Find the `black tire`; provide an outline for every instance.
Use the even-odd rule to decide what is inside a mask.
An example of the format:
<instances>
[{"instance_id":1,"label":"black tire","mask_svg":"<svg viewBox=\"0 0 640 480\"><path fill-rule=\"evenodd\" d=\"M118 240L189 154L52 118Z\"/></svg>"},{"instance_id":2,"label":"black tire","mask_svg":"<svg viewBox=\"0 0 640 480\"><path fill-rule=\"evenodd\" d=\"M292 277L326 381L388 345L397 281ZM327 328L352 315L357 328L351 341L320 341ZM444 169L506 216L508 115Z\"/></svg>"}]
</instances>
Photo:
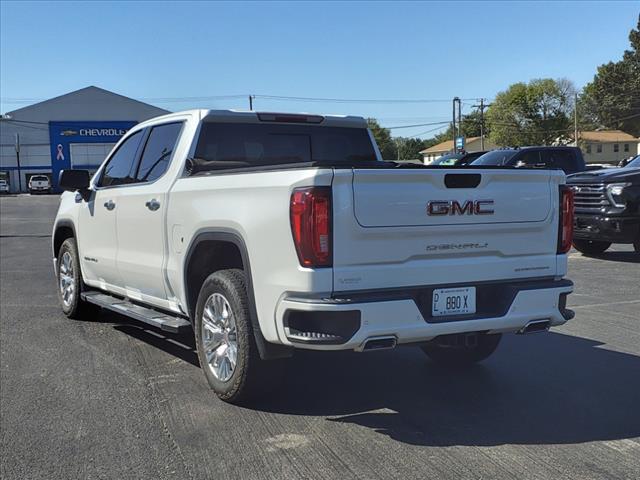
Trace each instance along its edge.
<instances>
[{"instance_id":1,"label":"black tire","mask_svg":"<svg viewBox=\"0 0 640 480\"><path fill-rule=\"evenodd\" d=\"M421 347L424 353L432 360L437 363L445 366L458 367L473 364L484 360L494 353L498 346L503 334L486 334L482 333L473 335L475 342L469 342L469 335L454 335L437 338Z\"/></svg>"},{"instance_id":2,"label":"black tire","mask_svg":"<svg viewBox=\"0 0 640 480\"><path fill-rule=\"evenodd\" d=\"M88 320L93 319L100 314L100 309L96 306L82 300L80 296L81 292L85 289L82 276L76 242L74 238L69 238L64 241L59 250L56 264L57 290L63 313L68 317L74 319L84 319ZM66 269L62 262L66 254L69 254L72 266L71 275L67 276L73 278L74 286L74 293L71 300L65 298L62 287L62 282L61 271Z\"/></svg>"},{"instance_id":3,"label":"black tire","mask_svg":"<svg viewBox=\"0 0 640 480\"><path fill-rule=\"evenodd\" d=\"M584 254L591 255L596 255L601 254L607 250L611 246L611 242L600 241L582 240L574 239L573 244L574 248Z\"/></svg>"},{"instance_id":4,"label":"black tire","mask_svg":"<svg viewBox=\"0 0 640 480\"><path fill-rule=\"evenodd\" d=\"M275 385L281 378L283 360L262 360L259 354L254 335L247 292L245 274L241 269L219 270L208 276L203 283L199 294L195 311L194 327L198 356L201 367L211 388L221 400L231 403L242 403L259 396L267 390L275 390ZM217 352L224 352L228 349L220 342L219 347L206 349L203 337L203 315L205 306L210 299L215 298L214 293L228 302L235 327L235 336L227 332L228 338L235 339L236 362L228 379L219 379L214 373L215 367L220 361ZM213 359L211 365L207 359L207 354ZM216 344L213 340L208 346Z\"/></svg>"},{"instance_id":5,"label":"black tire","mask_svg":"<svg viewBox=\"0 0 640 480\"><path fill-rule=\"evenodd\" d=\"M635 252L640 253L640 238L639 238L635 240L633 244Z\"/></svg>"}]
</instances>

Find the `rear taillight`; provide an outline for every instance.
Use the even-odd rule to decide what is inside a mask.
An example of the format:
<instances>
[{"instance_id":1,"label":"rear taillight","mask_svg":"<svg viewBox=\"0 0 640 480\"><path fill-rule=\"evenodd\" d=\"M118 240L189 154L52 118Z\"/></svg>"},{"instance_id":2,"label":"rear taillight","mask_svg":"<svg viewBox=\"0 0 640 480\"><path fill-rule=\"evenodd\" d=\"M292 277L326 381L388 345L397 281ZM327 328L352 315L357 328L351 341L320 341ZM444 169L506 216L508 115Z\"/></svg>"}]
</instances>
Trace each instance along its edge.
<instances>
[{"instance_id":1,"label":"rear taillight","mask_svg":"<svg viewBox=\"0 0 640 480\"><path fill-rule=\"evenodd\" d=\"M290 219L293 238L300 264L304 267L312 268L319 267L330 267L332 263L332 232L331 203L331 187L309 187L294 190L291 196L290 205Z\"/></svg>"},{"instance_id":2,"label":"rear taillight","mask_svg":"<svg viewBox=\"0 0 640 480\"><path fill-rule=\"evenodd\" d=\"M573 233L574 217L574 194L572 189L566 185L562 185L560 188L560 213L559 224L558 247L558 253L566 253L571 249Z\"/></svg>"}]
</instances>

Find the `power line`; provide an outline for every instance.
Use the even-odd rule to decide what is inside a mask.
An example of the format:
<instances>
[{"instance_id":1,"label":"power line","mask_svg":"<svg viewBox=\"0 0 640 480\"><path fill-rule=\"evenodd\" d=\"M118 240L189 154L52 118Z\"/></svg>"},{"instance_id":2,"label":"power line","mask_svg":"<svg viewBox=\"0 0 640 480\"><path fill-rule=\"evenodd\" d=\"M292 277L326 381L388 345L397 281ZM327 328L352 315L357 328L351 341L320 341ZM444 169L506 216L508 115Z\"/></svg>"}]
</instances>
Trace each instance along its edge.
<instances>
[{"instance_id":1,"label":"power line","mask_svg":"<svg viewBox=\"0 0 640 480\"><path fill-rule=\"evenodd\" d=\"M315 102L338 103L368 103L387 104L391 103L404 104L439 103L446 103L450 101L449 99L426 99L422 98L412 99L394 99L376 98L372 99L346 98L314 97L274 95L264 94L232 94L228 95L198 96L172 97L146 97L136 98L136 100L148 102L168 103L177 102L189 102L217 100L232 99L245 99L250 96L257 99L280 101ZM0 102L10 104L36 103L49 99L10 97L2 97ZM472 101L475 99L470 98L465 100Z\"/></svg>"},{"instance_id":2,"label":"power line","mask_svg":"<svg viewBox=\"0 0 640 480\"><path fill-rule=\"evenodd\" d=\"M404 125L395 126L391 127L383 127L390 130L397 129L412 128L428 126L449 124L451 122L447 121L442 121L440 122L424 123L420 124Z\"/></svg>"}]
</instances>

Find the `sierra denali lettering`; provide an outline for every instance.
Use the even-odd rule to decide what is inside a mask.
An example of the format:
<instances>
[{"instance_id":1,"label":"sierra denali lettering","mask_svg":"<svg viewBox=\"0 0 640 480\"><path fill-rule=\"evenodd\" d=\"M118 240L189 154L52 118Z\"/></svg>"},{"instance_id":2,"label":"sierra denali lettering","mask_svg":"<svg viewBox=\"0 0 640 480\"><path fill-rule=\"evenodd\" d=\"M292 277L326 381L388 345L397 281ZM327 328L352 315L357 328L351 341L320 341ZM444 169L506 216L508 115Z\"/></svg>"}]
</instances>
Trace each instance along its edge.
<instances>
[{"instance_id":1,"label":"sierra denali lettering","mask_svg":"<svg viewBox=\"0 0 640 480\"><path fill-rule=\"evenodd\" d=\"M427 205L427 214L431 216L454 215L489 215L494 214L494 210L488 207L494 204L494 200L467 200L462 205L456 200L450 201L429 201Z\"/></svg>"}]
</instances>

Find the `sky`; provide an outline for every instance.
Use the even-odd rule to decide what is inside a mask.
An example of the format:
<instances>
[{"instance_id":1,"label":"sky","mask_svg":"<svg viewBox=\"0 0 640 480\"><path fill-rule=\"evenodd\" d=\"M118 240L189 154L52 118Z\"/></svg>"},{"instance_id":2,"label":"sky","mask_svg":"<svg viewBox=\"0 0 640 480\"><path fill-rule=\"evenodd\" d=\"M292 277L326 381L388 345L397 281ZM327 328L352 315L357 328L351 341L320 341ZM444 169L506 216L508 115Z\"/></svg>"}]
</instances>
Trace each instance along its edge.
<instances>
[{"instance_id":1,"label":"sky","mask_svg":"<svg viewBox=\"0 0 640 480\"><path fill-rule=\"evenodd\" d=\"M547 77L571 79L579 89L592 79L599 64L619 60L629 44L628 33L637 25L640 1L616 2L249 2L14 2L0 1L0 109L3 113L90 85L94 85L174 111L192 108L248 108L248 94L258 95L253 106L256 110L348 114L376 117L386 127L443 122L451 119L451 100L455 95L463 99L463 113L468 113L481 97L489 100L515 82ZM431 137L441 125L393 129L393 135ZM261 95L367 101L347 102L267 99ZM382 102L378 100L430 100L418 103ZM234 95L238 98L215 98Z\"/></svg>"}]
</instances>

